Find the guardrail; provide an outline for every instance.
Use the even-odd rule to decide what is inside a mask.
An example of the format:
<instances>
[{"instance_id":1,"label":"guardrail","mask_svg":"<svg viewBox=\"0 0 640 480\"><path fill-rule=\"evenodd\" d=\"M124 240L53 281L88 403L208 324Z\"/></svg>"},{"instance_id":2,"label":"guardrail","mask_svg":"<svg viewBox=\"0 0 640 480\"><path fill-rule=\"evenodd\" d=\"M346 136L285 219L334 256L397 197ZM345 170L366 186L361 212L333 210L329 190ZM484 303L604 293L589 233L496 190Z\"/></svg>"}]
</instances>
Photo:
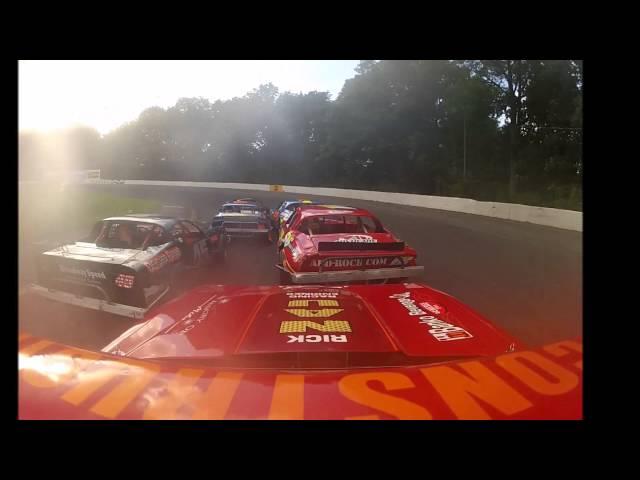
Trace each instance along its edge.
<instances>
[{"instance_id":1,"label":"guardrail","mask_svg":"<svg viewBox=\"0 0 640 480\"><path fill-rule=\"evenodd\" d=\"M101 180L88 180L84 183L116 184L185 187L234 189L257 191L272 191L311 195L346 198L381 202L471 214L548 226L582 232L583 224L582 212L517 204L479 201L466 198L446 197L401 193L312 187L234 183L207 182L165 181L131 180Z\"/></svg>"}]
</instances>

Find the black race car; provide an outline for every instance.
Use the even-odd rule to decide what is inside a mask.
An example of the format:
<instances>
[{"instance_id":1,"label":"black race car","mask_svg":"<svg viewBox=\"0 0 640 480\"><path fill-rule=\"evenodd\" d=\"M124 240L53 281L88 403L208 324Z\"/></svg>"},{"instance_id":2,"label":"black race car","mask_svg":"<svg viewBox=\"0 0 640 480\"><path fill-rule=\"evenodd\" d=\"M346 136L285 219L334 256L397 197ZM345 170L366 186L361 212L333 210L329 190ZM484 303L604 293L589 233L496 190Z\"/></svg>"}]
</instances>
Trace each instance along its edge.
<instances>
[{"instance_id":1,"label":"black race car","mask_svg":"<svg viewBox=\"0 0 640 480\"><path fill-rule=\"evenodd\" d=\"M41 253L37 259L38 283L31 286L35 291L46 297L67 303L136 318L140 318L169 291L176 275L181 270L224 261L226 250L226 237L222 228L208 230L206 234L200 226L191 221L168 216L146 214L107 218L95 224L88 238Z\"/></svg>"}]
</instances>

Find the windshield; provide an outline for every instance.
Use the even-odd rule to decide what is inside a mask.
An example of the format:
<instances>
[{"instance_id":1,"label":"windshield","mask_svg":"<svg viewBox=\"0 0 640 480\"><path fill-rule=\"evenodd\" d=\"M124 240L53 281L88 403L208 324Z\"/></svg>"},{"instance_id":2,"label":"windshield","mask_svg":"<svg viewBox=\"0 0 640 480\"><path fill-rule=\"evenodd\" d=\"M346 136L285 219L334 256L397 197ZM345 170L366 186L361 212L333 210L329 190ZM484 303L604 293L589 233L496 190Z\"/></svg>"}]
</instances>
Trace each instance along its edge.
<instances>
[{"instance_id":1,"label":"windshield","mask_svg":"<svg viewBox=\"0 0 640 480\"><path fill-rule=\"evenodd\" d=\"M400 352L289 352L287 353L261 353L234 355L226 355L218 357L199 358L195 357L164 358L161 360L170 362L178 359L184 364L195 364L208 367L219 368L262 369L267 370L273 369L310 370L334 370L368 368L385 368L419 366L424 366L447 362L477 358L470 356L410 356Z\"/></svg>"},{"instance_id":2,"label":"windshield","mask_svg":"<svg viewBox=\"0 0 640 480\"><path fill-rule=\"evenodd\" d=\"M259 209L256 205L246 204L235 204L231 205L224 205L222 209L222 213L248 213L253 214L259 211Z\"/></svg>"},{"instance_id":3,"label":"windshield","mask_svg":"<svg viewBox=\"0 0 640 480\"><path fill-rule=\"evenodd\" d=\"M165 231L161 226L147 222L123 221L103 221L96 224L92 232L93 238L92 242L101 247L110 248L119 248L136 249L140 250L148 247L161 245L169 241Z\"/></svg>"},{"instance_id":4,"label":"windshield","mask_svg":"<svg viewBox=\"0 0 640 480\"><path fill-rule=\"evenodd\" d=\"M305 219L301 224L300 231L312 235L341 234L360 234L385 233L384 229L378 220L369 216L343 215L328 215L326 216L316 216Z\"/></svg>"}]
</instances>

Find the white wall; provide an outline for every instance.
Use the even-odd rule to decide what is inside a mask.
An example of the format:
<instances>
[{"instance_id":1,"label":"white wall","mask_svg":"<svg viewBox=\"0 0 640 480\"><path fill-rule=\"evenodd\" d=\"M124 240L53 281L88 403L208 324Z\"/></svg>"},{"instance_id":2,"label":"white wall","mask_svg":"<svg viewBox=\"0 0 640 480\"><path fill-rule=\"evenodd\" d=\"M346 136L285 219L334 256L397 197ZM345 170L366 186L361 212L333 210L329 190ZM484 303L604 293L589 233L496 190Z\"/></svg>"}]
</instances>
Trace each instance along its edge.
<instances>
[{"instance_id":1,"label":"white wall","mask_svg":"<svg viewBox=\"0 0 640 480\"><path fill-rule=\"evenodd\" d=\"M516 204L477 201L471 199L452 197L445 197L400 193L342 189L293 186L282 186L284 192L375 201L472 214L549 226L564 229L582 232L582 212ZM260 191L269 191L271 185L234 183L204 182L127 180L118 182L135 185L217 188ZM100 179L102 180L89 180L88 183L116 183L116 181Z\"/></svg>"}]
</instances>

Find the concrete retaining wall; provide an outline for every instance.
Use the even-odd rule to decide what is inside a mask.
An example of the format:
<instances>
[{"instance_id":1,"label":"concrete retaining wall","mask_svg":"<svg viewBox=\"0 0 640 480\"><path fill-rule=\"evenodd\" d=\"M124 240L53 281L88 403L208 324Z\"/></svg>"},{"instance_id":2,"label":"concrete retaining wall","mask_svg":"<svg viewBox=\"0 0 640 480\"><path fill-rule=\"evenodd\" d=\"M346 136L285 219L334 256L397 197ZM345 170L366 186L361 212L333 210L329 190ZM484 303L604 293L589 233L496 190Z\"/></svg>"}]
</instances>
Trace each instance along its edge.
<instances>
[{"instance_id":1,"label":"concrete retaining wall","mask_svg":"<svg viewBox=\"0 0 640 480\"><path fill-rule=\"evenodd\" d=\"M400 193L330 188L321 188L283 185L281 191L290 193L356 199L406 205L441 210L451 211L531 223L582 232L582 212L516 204L477 201L472 199L452 197L445 197ZM185 187L235 189L257 191L270 191L274 187L270 185L235 183L167 181L126 180L89 180L85 183L118 184Z\"/></svg>"}]
</instances>

